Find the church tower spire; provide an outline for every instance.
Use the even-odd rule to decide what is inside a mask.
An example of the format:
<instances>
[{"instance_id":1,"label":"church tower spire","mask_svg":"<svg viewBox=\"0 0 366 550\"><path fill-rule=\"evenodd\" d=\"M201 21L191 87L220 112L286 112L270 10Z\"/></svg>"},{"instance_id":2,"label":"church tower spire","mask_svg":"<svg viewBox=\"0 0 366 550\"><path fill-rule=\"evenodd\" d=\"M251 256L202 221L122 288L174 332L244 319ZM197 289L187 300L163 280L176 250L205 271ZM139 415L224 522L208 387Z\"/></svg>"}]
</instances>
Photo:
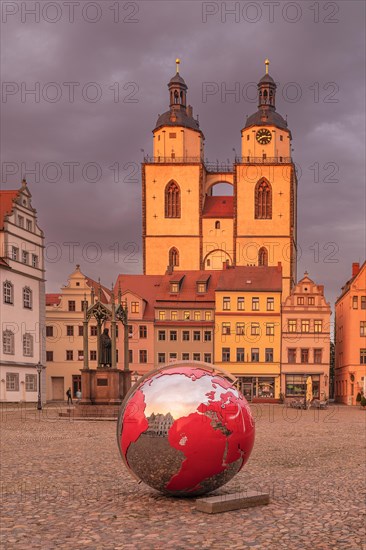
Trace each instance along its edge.
<instances>
[{"instance_id":1,"label":"church tower spire","mask_svg":"<svg viewBox=\"0 0 366 550\"><path fill-rule=\"evenodd\" d=\"M180 59L176 59L176 73L171 79L168 84L169 91L170 97L170 108L174 110L181 109L186 109L186 97L188 88L183 78L180 76L179 71Z\"/></svg>"},{"instance_id":2,"label":"church tower spire","mask_svg":"<svg viewBox=\"0 0 366 550\"><path fill-rule=\"evenodd\" d=\"M266 110L266 109L270 109L275 110L275 103L276 85L274 80L269 74L269 60L267 59L265 60L266 70L265 75L261 79L258 84L258 108Z\"/></svg>"}]
</instances>

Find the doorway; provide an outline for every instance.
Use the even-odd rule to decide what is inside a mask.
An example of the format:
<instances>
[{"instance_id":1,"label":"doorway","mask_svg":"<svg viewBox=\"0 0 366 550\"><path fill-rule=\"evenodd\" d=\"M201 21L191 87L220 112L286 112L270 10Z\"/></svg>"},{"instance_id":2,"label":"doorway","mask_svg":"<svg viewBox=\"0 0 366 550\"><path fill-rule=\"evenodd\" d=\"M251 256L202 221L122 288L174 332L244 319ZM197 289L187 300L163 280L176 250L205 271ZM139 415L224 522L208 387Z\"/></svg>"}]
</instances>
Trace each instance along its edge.
<instances>
[{"instance_id":1,"label":"doorway","mask_svg":"<svg viewBox=\"0 0 366 550\"><path fill-rule=\"evenodd\" d=\"M52 400L59 401L64 401L65 399L64 386L64 377L51 377L52 391Z\"/></svg>"}]
</instances>

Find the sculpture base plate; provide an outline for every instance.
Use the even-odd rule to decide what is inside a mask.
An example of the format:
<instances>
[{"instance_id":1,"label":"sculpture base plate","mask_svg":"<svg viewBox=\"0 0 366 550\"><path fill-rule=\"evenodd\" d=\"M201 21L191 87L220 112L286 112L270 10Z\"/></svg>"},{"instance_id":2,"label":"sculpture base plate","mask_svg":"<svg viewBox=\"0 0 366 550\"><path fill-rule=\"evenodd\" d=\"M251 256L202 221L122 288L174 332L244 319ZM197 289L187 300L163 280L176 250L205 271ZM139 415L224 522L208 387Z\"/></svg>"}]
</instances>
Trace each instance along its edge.
<instances>
[{"instance_id":1,"label":"sculpture base plate","mask_svg":"<svg viewBox=\"0 0 366 550\"><path fill-rule=\"evenodd\" d=\"M269 493L265 493L254 490L247 490L241 492L225 494L217 496L208 497L197 499L195 507L199 511L211 514L230 511L269 504Z\"/></svg>"}]
</instances>

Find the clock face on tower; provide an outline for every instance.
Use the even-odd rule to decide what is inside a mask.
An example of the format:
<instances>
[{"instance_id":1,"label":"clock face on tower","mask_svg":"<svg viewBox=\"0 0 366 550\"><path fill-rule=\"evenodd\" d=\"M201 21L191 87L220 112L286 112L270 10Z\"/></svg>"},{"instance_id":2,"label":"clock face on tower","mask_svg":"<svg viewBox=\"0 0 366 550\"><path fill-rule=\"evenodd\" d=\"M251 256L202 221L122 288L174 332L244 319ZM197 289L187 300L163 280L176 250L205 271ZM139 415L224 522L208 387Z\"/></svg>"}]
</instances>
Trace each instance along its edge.
<instances>
[{"instance_id":1,"label":"clock face on tower","mask_svg":"<svg viewBox=\"0 0 366 550\"><path fill-rule=\"evenodd\" d=\"M270 130L263 128L261 129L259 129L256 134L256 138L257 142L261 144L261 145L265 145L269 144L272 138L272 134Z\"/></svg>"}]
</instances>

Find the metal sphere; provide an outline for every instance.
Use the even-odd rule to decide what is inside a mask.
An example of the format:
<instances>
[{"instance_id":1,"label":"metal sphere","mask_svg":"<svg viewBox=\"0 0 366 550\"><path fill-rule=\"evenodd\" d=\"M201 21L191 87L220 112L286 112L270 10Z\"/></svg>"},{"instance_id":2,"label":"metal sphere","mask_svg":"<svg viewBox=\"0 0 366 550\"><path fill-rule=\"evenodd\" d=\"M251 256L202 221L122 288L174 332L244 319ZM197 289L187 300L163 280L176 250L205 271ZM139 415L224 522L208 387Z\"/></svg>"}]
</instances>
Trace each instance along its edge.
<instances>
[{"instance_id":1,"label":"metal sphere","mask_svg":"<svg viewBox=\"0 0 366 550\"><path fill-rule=\"evenodd\" d=\"M209 364L185 361L162 367L147 374L133 386L122 405L117 430L118 443L122 458L130 473L153 488L172 496L198 496L212 491L225 484L237 474L247 461L253 447L255 433L254 422L247 402L241 393L234 387L229 375Z\"/></svg>"}]
</instances>

